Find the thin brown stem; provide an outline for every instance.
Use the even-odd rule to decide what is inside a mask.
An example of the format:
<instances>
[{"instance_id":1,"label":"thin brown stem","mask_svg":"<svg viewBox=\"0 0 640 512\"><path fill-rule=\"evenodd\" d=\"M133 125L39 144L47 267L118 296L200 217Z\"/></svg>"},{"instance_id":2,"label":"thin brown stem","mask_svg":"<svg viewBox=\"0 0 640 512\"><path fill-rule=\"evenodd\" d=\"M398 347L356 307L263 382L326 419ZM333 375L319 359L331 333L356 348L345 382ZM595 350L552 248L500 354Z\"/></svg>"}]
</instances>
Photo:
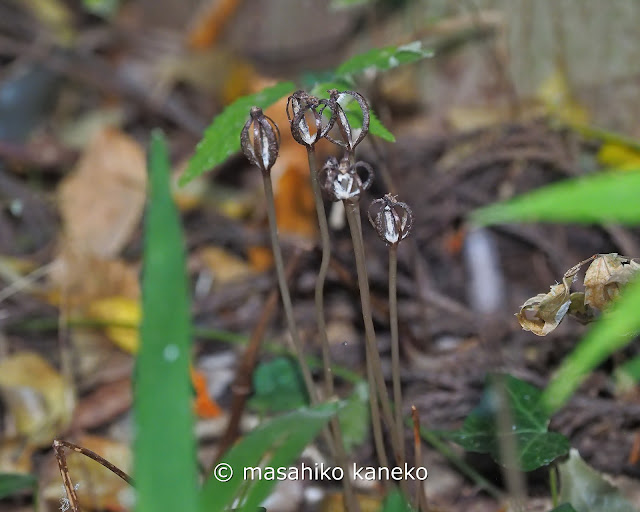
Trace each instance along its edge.
<instances>
[{"instance_id":1,"label":"thin brown stem","mask_svg":"<svg viewBox=\"0 0 640 512\"><path fill-rule=\"evenodd\" d=\"M367 274L359 208L358 202L353 201L344 201L345 209L353 243L361 302L362 313L365 329L365 337L368 348L367 355L371 360L372 369L376 386L370 390L371 394L377 392L379 398L383 417L391 433L392 446L396 455L399 454L397 429L395 425L383 374L382 367L377 347L375 331L372 318L371 301Z\"/></svg>"},{"instance_id":2,"label":"thin brown stem","mask_svg":"<svg viewBox=\"0 0 640 512\"><path fill-rule=\"evenodd\" d=\"M334 386L331 365L330 347L327 336L325 315L324 310L324 288L330 262L331 254L330 242L328 225L318 177L317 166L314 149L308 146L307 150L309 166L311 177L311 182L319 227L322 251L322 257L315 288L315 301L316 319L321 342L323 363L324 363L324 381L326 398L330 398L333 393Z\"/></svg>"},{"instance_id":3,"label":"thin brown stem","mask_svg":"<svg viewBox=\"0 0 640 512\"><path fill-rule=\"evenodd\" d=\"M303 348L293 313L293 309L289 289L286 280L281 249L278 236L274 198L273 189L269 173L263 173L263 180L266 199L267 212L273 253L279 287L288 326L292 340L293 348L299 364L311 403L314 404L318 402L317 392L315 388L310 370L304 357Z\"/></svg>"},{"instance_id":4,"label":"thin brown stem","mask_svg":"<svg viewBox=\"0 0 640 512\"><path fill-rule=\"evenodd\" d=\"M318 171L314 147L307 147L308 160L310 172L310 179L313 192L321 240L322 254L321 262L315 286L315 300L316 320L321 342L324 377L324 388L327 400L333 395L334 385L330 347L327 334L324 306L324 288L331 258L331 249L328 225L318 177ZM336 417L331 419L330 426L330 431L333 438L333 445L335 449L335 457L345 476L343 480L343 486L345 494L345 504L348 512L359 512L360 508L349 475L347 464L347 455L345 449L340 424Z\"/></svg>"},{"instance_id":5,"label":"thin brown stem","mask_svg":"<svg viewBox=\"0 0 640 512\"><path fill-rule=\"evenodd\" d=\"M414 450L415 460L414 464L416 469L422 466L421 440L420 431L420 421L418 412L416 407L412 404L412 416L414 440ZM417 510L426 512L428 509L428 505L424 483L418 479L416 490L415 505Z\"/></svg>"},{"instance_id":6,"label":"thin brown stem","mask_svg":"<svg viewBox=\"0 0 640 512\"><path fill-rule=\"evenodd\" d=\"M404 427L402 419L402 397L400 367L400 359L398 325L397 298L397 244L389 245L389 303L390 323L391 345L393 392L395 411L395 420L396 428L399 433L399 451L398 456L400 460L400 466L403 467L406 457L405 453L404 438L402 434Z\"/></svg>"}]
</instances>

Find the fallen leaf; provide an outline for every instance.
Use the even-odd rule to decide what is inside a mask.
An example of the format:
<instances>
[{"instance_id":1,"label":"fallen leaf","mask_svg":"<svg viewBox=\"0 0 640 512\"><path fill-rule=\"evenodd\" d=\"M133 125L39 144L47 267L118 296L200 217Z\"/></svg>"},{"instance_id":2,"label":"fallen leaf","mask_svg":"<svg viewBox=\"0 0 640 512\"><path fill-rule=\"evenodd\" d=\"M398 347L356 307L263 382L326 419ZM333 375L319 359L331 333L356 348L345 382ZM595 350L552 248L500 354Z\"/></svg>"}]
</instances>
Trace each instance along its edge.
<instances>
[{"instance_id":1,"label":"fallen leaf","mask_svg":"<svg viewBox=\"0 0 640 512\"><path fill-rule=\"evenodd\" d=\"M222 248L209 246L201 248L195 255L196 259L209 271L213 278L215 286L220 286L249 277L253 272L250 264L232 253Z\"/></svg>"},{"instance_id":2,"label":"fallen leaf","mask_svg":"<svg viewBox=\"0 0 640 512\"><path fill-rule=\"evenodd\" d=\"M621 288L629 282L640 270L640 263L625 257L621 256L615 253L597 255L594 260L586 271L584 283L585 289L585 297L584 304L602 311L614 300L618 297Z\"/></svg>"},{"instance_id":3,"label":"fallen leaf","mask_svg":"<svg viewBox=\"0 0 640 512\"><path fill-rule=\"evenodd\" d=\"M0 364L0 392L7 411L7 427L5 433L7 437L15 436L23 439L27 444L38 447L48 446L58 434L69 426L75 404L74 392L69 382L38 354L26 351L17 353L6 358Z\"/></svg>"},{"instance_id":4,"label":"fallen leaf","mask_svg":"<svg viewBox=\"0 0 640 512\"><path fill-rule=\"evenodd\" d=\"M605 142L600 148L597 155L597 159L599 164L604 167L622 170L636 170L640 169L640 151L637 149L619 142Z\"/></svg>"},{"instance_id":5,"label":"fallen leaf","mask_svg":"<svg viewBox=\"0 0 640 512\"><path fill-rule=\"evenodd\" d=\"M89 319L105 323L104 331L108 338L120 348L130 354L135 354L139 346L139 339L138 328L141 318L141 310L139 301L120 296L115 296L96 300L89 304L86 313Z\"/></svg>"},{"instance_id":6,"label":"fallen leaf","mask_svg":"<svg viewBox=\"0 0 640 512\"><path fill-rule=\"evenodd\" d=\"M116 257L129 239L140 220L145 203L147 176L144 152L140 146L134 139L115 129L105 129L98 133L91 142L74 170L61 184L58 191L58 201L64 226L62 244L72 248L74 252L107 258Z\"/></svg>"},{"instance_id":7,"label":"fallen leaf","mask_svg":"<svg viewBox=\"0 0 640 512\"><path fill-rule=\"evenodd\" d=\"M291 165L286 168L276 183L275 198L275 205L278 228L282 233L310 238L315 238L317 231L317 220L314 200L311 188L308 168Z\"/></svg>"},{"instance_id":8,"label":"fallen leaf","mask_svg":"<svg viewBox=\"0 0 640 512\"><path fill-rule=\"evenodd\" d=\"M589 121L589 112L577 100L572 92L566 72L562 69L558 68L541 83L536 92L536 98L541 101L546 108L549 114L553 115L560 120L572 126L578 125L579 126L587 125Z\"/></svg>"},{"instance_id":9,"label":"fallen leaf","mask_svg":"<svg viewBox=\"0 0 640 512\"><path fill-rule=\"evenodd\" d=\"M567 313L571 304L570 295L571 293L570 288L580 267L576 266L568 270L563 277L562 283L551 286L550 292L546 294L539 294L529 299L521 306L520 311L516 315L520 324L524 330L530 331L539 336L545 336L554 330L559 324Z\"/></svg>"},{"instance_id":10,"label":"fallen leaf","mask_svg":"<svg viewBox=\"0 0 640 512\"><path fill-rule=\"evenodd\" d=\"M191 370L191 379L196 395L194 403L194 409L199 418L214 418L221 415L222 411L218 404L211 399L208 393L207 381L204 373L192 367Z\"/></svg>"}]
</instances>

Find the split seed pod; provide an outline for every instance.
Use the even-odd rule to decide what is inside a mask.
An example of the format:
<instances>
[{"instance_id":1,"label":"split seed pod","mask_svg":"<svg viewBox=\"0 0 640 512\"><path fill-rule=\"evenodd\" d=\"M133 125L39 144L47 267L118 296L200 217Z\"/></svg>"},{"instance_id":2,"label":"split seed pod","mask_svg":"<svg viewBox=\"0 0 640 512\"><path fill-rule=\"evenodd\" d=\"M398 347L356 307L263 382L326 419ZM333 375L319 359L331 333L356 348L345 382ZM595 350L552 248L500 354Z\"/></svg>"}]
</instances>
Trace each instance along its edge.
<instances>
[{"instance_id":1,"label":"split seed pod","mask_svg":"<svg viewBox=\"0 0 640 512\"><path fill-rule=\"evenodd\" d=\"M411 209L406 203L397 201L396 196L387 193L383 198L377 199L372 202L369 209L368 214L369 221L376 231L379 237L388 245L396 245L403 240L409 235L413 221L413 215Z\"/></svg>"},{"instance_id":2,"label":"split seed pod","mask_svg":"<svg viewBox=\"0 0 640 512\"><path fill-rule=\"evenodd\" d=\"M336 139L332 137L327 133L325 136L329 141L342 147L348 152L352 153L357 145L361 142L368 133L370 121L370 108L364 97L360 94L354 91L339 91L333 89L328 91L330 95L328 102L328 106L331 110L332 114L332 119L340 132L342 140ZM361 131L357 138L353 140L353 131L344 110L339 101L342 95L348 95L353 97L361 108L363 121Z\"/></svg>"},{"instance_id":3,"label":"split seed pod","mask_svg":"<svg viewBox=\"0 0 640 512\"><path fill-rule=\"evenodd\" d=\"M333 127L334 121L333 114L326 123L323 114L324 110L329 106L328 100L322 100L310 95L304 91L300 90L289 96L287 103L286 110L293 138L300 144L308 148L314 147L317 142L326 135L329 130ZM309 125L308 115L313 118L313 130Z\"/></svg>"},{"instance_id":4,"label":"split seed pod","mask_svg":"<svg viewBox=\"0 0 640 512\"><path fill-rule=\"evenodd\" d=\"M349 166L348 158L344 157L339 163L335 157L330 157L322 168L319 173L320 182L328 196L333 201L358 201L362 193L370 187L373 181L373 170L370 165L361 161ZM364 172L364 179L360 174L359 172Z\"/></svg>"}]
</instances>

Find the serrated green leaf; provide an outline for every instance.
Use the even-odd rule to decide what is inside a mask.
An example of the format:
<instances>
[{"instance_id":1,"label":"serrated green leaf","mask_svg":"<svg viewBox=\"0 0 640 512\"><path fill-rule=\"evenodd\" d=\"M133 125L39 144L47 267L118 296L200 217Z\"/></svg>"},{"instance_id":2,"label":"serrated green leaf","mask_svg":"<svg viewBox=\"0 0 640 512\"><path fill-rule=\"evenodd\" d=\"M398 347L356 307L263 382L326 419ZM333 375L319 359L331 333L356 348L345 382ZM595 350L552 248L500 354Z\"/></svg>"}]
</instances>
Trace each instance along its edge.
<instances>
[{"instance_id":1,"label":"serrated green leaf","mask_svg":"<svg viewBox=\"0 0 640 512\"><path fill-rule=\"evenodd\" d=\"M638 512L638 510L627 501L614 486L602 477L599 473L584 462L576 450L572 449L568 459L558 464L561 486L560 499L572 504L575 509L581 512Z\"/></svg>"},{"instance_id":2,"label":"serrated green leaf","mask_svg":"<svg viewBox=\"0 0 640 512\"><path fill-rule=\"evenodd\" d=\"M308 404L308 399L302 375L296 361L288 357L279 357L272 360L258 365L253 375L254 395L249 402L250 407L263 413L288 411Z\"/></svg>"},{"instance_id":3,"label":"serrated green leaf","mask_svg":"<svg viewBox=\"0 0 640 512\"><path fill-rule=\"evenodd\" d=\"M284 96L295 90L295 85L291 82L281 82L257 93L239 98L227 107L215 118L210 126L205 131L203 139L199 142L184 174L180 177L179 184L183 185L223 162L232 155L240 150L240 133L249 116L249 111L253 105L265 109Z\"/></svg>"},{"instance_id":4,"label":"serrated green leaf","mask_svg":"<svg viewBox=\"0 0 640 512\"><path fill-rule=\"evenodd\" d=\"M0 473L0 499L7 497L24 490L30 489L34 490L37 486L37 479L36 475L26 474Z\"/></svg>"},{"instance_id":5,"label":"serrated green leaf","mask_svg":"<svg viewBox=\"0 0 640 512\"><path fill-rule=\"evenodd\" d=\"M219 464L228 465L232 470L232 475L228 480L221 482L215 478L215 473L206 480L201 492L201 512L209 512L213 510L225 510L233 505L240 497L244 495L244 503L235 505L237 511L255 511L258 506L267 496L278 480L266 478L252 479L249 472L245 480L245 468L282 468L288 468L300 454L304 448L319 432L339 409L341 405L337 403L331 403L307 408L302 408L269 421L249 434L232 448Z\"/></svg>"},{"instance_id":6,"label":"serrated green leaf","mask_svg":"<svg viewBox=\"0 0 640 512\"><path fill-rule=\"evenodd\" d=\"M380 512L410 512L413 510L412 508L400 490L394 488L387 496L381 508L380 507Z\"/></svg>"},{"instance_id":7,"label":"serrated green leaf","mask_svg":"<svg viewBox=\"0 0 640 512\"><path fill-rule=\"evenodd\" d=\"M640 330L640 278L627 285L616 302L601 317L593 326L572 352L563 362L545 391L542 399L545 407L549 412L554 412L564 405L586 376L597 366L613 353L629 344Z\"/></svg>"},{"instance_id":8,"label":"serrated green leaf","mask_svg":"<svg viewBox=\"0 0 640 512\"><path fill-rule=\"evenodd\" d=\"M498 375L490 378L486 387L479 405L469 414L460 430L444 433L445 436L470 451L490 454L498 462L504 465L512 461L501 460L500 451L505 437L514 437L517 449L517 468L523 471L530 471L549 464L558 457L567 453L570 447L567 439L560 434L547 431L550 418L541 404L541 391L532 385L508 375ZM509 430L501 430L497 420L500 404L499 392L496 387L496 379L502 379L511 414L512 424Z\"/></svg>"},{"instance_id":9,"label":"serrated green leaf","mask_svg":"<svg viewBox=\"0 0 640 512\"><path fill-rule=\"evenodd\" d=\"M389 46L384 48L376 49L354 56L341 64L336 71L336 76L339 77L357 74L372 70L377 72L384 71L397 67L401 65L411 63L434 55L432 50L424 47L422 41L414 41L408 44L397 46Z\"/></svg>"},{"instance_id":10,"label":"serrated green leaf","mask_svg":"<svg viewBox=\"0 0 640 512\"><path fill-rule=\"evenodd\" d=\"M595 223L617 223L629 225L640 225L640 209L637 204L640 193L640 171L598 173L588 177L567 180L547 186L505 202L499 203L474 211L471 215L472 222L479 225L488 225L518 222L554 222Z\"/></svg>"},{"instance_id":11,"label":"serrated green leaf","mask_svg":"<svg viewBox=\"0 0 640 512\"><path fill-rule=\"evenodd\" d=\"M368 386L367 382L362 380L356 383L352 392L345 402L344 408L339 411L338 416L345 450L349 452L355 447L362 444L364 442L369 431L370 421L370 410L368 400Z\"/></svg>"},{"instance_id":12,"label":"serrated green leaf","mask_svg":"<svg viewBox=\"0 0 640 512\"><path fill-rule=\"evenodd\" d=\"M549 512L576 512L576 511L572 506L570 503L563 503Z\"/></svg>"},{"instance_id":13,"label":"serrated green leaf","mask_svg":"<svg viewBox=\"0 0 640 512\"><path fill-rule=\"evenodd\" d=\"M197 510L197 476L191 400L192 391L189 374L191 324L188 297L183 237L178 214L170 192L170 167L166 145L161 132L153 132L149 155L150 197L145 224L145 237L143 261L141 342L136 361L135 388L135 414L136 436L134 444L136 489L137 494L136 511L141 512L183 511L193 512Z\"/></svg>"}]
</instances>

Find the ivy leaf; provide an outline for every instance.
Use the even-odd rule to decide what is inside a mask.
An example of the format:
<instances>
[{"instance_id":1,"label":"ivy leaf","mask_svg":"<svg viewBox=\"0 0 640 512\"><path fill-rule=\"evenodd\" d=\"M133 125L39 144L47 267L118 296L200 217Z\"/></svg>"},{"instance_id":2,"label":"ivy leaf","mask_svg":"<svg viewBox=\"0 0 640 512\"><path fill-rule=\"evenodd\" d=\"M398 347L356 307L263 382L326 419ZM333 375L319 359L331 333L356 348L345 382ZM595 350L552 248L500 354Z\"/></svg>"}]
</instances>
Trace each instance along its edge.
<instances>
[{"instance_id":1,"label":"ivy leaf","mask_svg":"<svg viewBox=\"0 0 640 512\"><path fill-rule=\"evenodd\" d=\"M259 365L254 372L253 381L255 393L249 402L250 407L263 413L288 411L308 404L308 398L300 370L296 362L287 357L279 357L271 361Z\"/></svg>"},{"instance_id":2,"label":"ivy leaf","mask_svg":"<svg viewBox=\"0 0 640 512\"><path fill-rule=\"evenodd\" d=\"M588 177L567 180L538 189L530 193L474 211L471 215L471 220L478 225L491 225L503 223L526 222L570 222L586 224L599 223L618 223L628 225L640 225L640 210L637 206L640 195L640 171L598 173Z\"/></svg>"},{"instance_id":3,"label":"ivy leaf","mask_svg":"<svg viewBox=\"0 0 640 512\"><path fill-rule=\"evenodd\" d=\"M558 464L561 485L560 500L570 502L579 512L639 512L636 508L624 498L616 487L603 478L601 474L586 464L575 449L571 449L569 458L565 461Z\"/></svg>"},{"instance_id":4,"label":"ivy leaf","mask_svg":"<svg viewBox=\"0 0 640 512\"><path fill-rule=\"evenodd\" d=\"M381 72L406 64L434 56L433 50L423 47L422 41L414 41L408 44L397 46L390 46L369 51L355 56L342 63L336 71L336 76L341 77L371 71Z\"/></svg>"},{"instance_id":5,"label":"ivy leaf","mask_svg":"<svg viewBox=\"0 0 640 512\"><path fill-rule=\"evenodd\" d=\"M206 130L203 138L196 148L195 153L190 160L184 174L180 177L179 184L183 185L223 162L233 154L240 150L240 133L248 118L251 106L256 106L265 109L284 96L295 90L295 85L291 82L281 82L257 93L239 98L223 110Z\"/></svg>"},{"instance_id":6,"label":"ivy leaf","mask_svg":"<svg viewBox=\"0 0 640 512\"><path fill-rule=\"evenodd\" d=\"M501 446L505 438L513 437L517 448L517 466L519 470L530 471L549 464L558 457L567 453L569 449L569 442L562 434L547 432L550 417L540 403L541 391L528 383L505 374L490 377L479 405L466 418L462 428L458 431L442 433L448 438L470 451L484 453L490 453L495 461L506 466L513 462L501 460L500 455ZM496 379L502 379L511 414L512 424L510 430L501 430L497 420L501 401Z\"/></svg>"}]
</instances>

